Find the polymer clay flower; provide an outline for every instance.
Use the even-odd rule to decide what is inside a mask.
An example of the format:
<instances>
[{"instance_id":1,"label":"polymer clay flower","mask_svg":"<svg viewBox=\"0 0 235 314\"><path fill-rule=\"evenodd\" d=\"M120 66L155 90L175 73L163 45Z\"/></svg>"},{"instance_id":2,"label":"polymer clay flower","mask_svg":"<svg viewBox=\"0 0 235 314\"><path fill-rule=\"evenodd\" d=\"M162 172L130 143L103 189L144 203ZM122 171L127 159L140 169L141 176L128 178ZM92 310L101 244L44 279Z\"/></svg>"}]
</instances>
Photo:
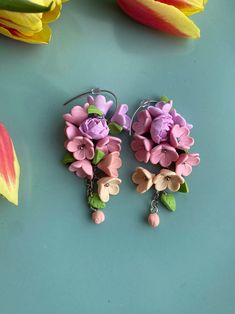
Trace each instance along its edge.
<instances>
[{"instance_id":1,"label":"polymer clay flower","mask_svg":"<svg viewBox=\"0 0 235 314\"><path fill-rule=\"evenodd\" d=\"M88 118L87 108L88 106L86 105L82 107L82 106L77 105L72 108L71 112L63 115L63 117L65 121L70 123L79 127L84 120Z\"/></svg>"},{"instance_id":2,"label":"polymer clay flower","mask_svg":"<svg viewBox=\"0 0 235 314\"><path fill-rule=\"evenodd\" d=\"M90 161L85 159L84 160L76 161L71 164L68 169L72 172L75 172L76 175L80 177L85 178L92 179L93 177L93 168Z\"/></svg>"},{"instance_id":3,"label":"polymer clay flower","mask_svg":"<svg viewBox=\"0 0 235 314\"><path fill-rule=\"evenodd\" d=\"M94 98L93 96L89 95L87 99L89 105L93 105L99 109L104 115L105 116L111 107L113 103L113 101L112 100L106 101L106 99L103 95L99 95Z\"/></svg>"},{"instance_id":4,"label":"polymer clay flower","mask_svg":"<svg viewBox=\"0 0 235 314\"><path fill-rule=\"evenodd\" d=\"M152 187L153 183L154 174L153 174L147 170L142 167L137 167L135 171L132 176L132 180L136 185L137 183L137 191L140 193L144 193L150 189Z\"/></svg>"},{"instance_id":5,"label":"polymer clay flower","mask_svg":"<svg viewBox=\"0 0 235 314\"><path fill-rule=\"evenodd\" d=\"M89 160L93 159L94 155L94 145L92 141L86 137L78 136L69 141L68 140L65 144L66 149L70 152L72 152L75 159L80 161L81 160L87 159Z\"/></svg>"},{"instance_id":6,"label":"polymer clay flower","mask_svg":"<svg viewBox=\"0 0 235 314\"><path fill-rule=\"evenodd\" d=\"M167 115L161 115L155 118L152 122L150 132L152 140L156 143L159 144L162 142L167 140L168 134L173 125L173 121L171 115L169 114L165 114Z\"/></svg>"},{"instance_id":7,"label":"polymer clay flower","mask_svg":"<svg viewBox=\"0 0 235 314\"><path fill-rule=\"evenodd\" d=\"M118 169L122 166L122 162L119 156L120 156L120 153L116 151L107 155L98 163L97 167L101 170L106 174L111 177L118 177Z\"/></svg>"},{"instance_id":8,"label":"polymer clay flower","mask_svg":"<svg viewBox=\"0 0 235 314\"><path fill-rule=\"evenodd\" d=\"M134 152L135 152L135 156L137 160L142 162L146 163L149 161L151 154L152 153L150 153L153 146L153 144L152 140L140 135L134 135L133 141L131 143L131 147Z\"/></svg>"},{"instance_id":9,"label":"polymer clay flower","mask_svg":"<svg viewBox=\"0 0 235 314\"><path fill-rule=\"evenodd\" d=\"M187 127L189 130L192 129L193 125L188 123L185 119L185 118L180 115L175 109L172 109L170 112L171 115L173 120L174 124L177 124L182 127Z\"/></svg>"},{"instance_id":10,"label":"polymer clay flower","mask_svg":"<svg viewBox=\"0 0 235 314\"><path fill-rule=\"evenodd\" d=\"M192 145L194 144L194 139L188 135L191 133L187 127L181 127L177 124L171 129L170 136L170 142L172 146L178 149L185 150L189 150Z\"/></svg>"},{"instance_id":11,"label":"polymer clay flower","mask_svg":"<svg viewBox=\"0 0 235 314\"><path fill-rule=\"evenodd\" d=\"M80 131L83 136L86 136L91 139L98 140L105 138L109 133L109 129L105 118L101 118L95 117L93 118L89 118L82 122L82 123L79 128Z\"/></svg>"},{"instance_id":12,"label":"polymer clay flower","mask_svg":"<svg viewBox=\"0 0 235 314\"><path fill-rule=\"evenodd\" d=\"M149 131L152 122L152 118L150 112L149 114L149 110L141 110L137 115L137 121L133 123L132 128L135 133L136 134L141 135Z\"/></svg>"},{"instance_id":13,"label":"polymer clay flower","mask_svg":"<svg viewBox=\"0 0 235 314\"><path fill-rule=\"evenodd\" d=\"M172 162L175 162L178 158L179 156L175 148L171 146L168 144L160 144L152 149L151 151L151 155L150 160L152 164L156 164L161 163L159 164L163 167L167 167L170 166Z\"/></svg>"},{"instance_id":14,"label":"polymer clay flower","mask_svg":"<svg viewBox=\"0 0 235 314\"><path fill-rule=\"evenodd\" d=\"M116 123L122 126L124 128L122 129L129 130L130 128L130 124L131 120L129 116L127 114L128 110L128 106L125 104L121 104L123 105L118 106L116 110L111 119L111 121Z\"/></svg>"},{"instance_id":15,"label":"polymer clay flower","mask_svg":"<svg viewBox=\"0 0 235 314\"><path fill-rule=\"evenodd\" d=\"M108 177L103 177L97 181L98 189L98 194L100 199L104 202L108 202L110 197L110 195L117 195L119 192L119 185L121 182L122 181L118 178Z\"/></svg>"},{"instance_id":16,"label":"polymer clay flower","mask_svg":"<svg viewBox=\"0 0 235 314\"><path fill-rule=\"evenodd\" d=\"M30 2L19 0L14 1L3 1L8 4L8 8L15 5L15 9L13 11L5 10L0 10L0 33L13 39L29 43L36 44L46 44L50 42L51 36L51 30L47 24L56 20L60 16L60 12L62 8L62 0L34 0ZM50 11L46 12L45 7L49 7ZM41 7L41 11L37 9ZM29 13L31 12L38 12L36 13ZM24 12L30 12L28 13L22 13ZM32 8L30 11L30 6Z\"/></svg>"},{"instance_id":17,"label":"polymer clay flower","mask_svg":"<svg viewBox=\"0 0 235 314\"><path fill-rule=\"evenodd\" d=\"M167 102L161 101L156 103L155 106L148 106L150 107L148 109L153 118L154 117L157 117L162 115L166 115L169 114L171 109L172 109L173 102L174 101L170 100Z\"/></svg>"},{"instance_id":18,"label":"polymer clay flower","mask_svg":"<svg viewBox=\"0 0 235 314\"><path fill-rule=\"evenodd\" d=\"M116 152L114 151L120 152L121 150L121 142L122 142L120 138L115 137L111 136L108 136L98 141L96 145L96 149L98 149L102 151L107 155L109 153Z\"/></svg>"},{"instance_id":19,"label":"polymer clay flower","mask_svg":"<svg viewBox=\"0 0 235 314\"><path fill-rule=\"evenodd\" d=\"M174 172L167 169L162 169L159 174L154 177L153 180L153 184L155 184L155 189L158 191L162 191L168 188L170 190L173 192L174 192L178 191L182 183L183 185L184 181L184 178L179 175L178 175Z\"/></svg>"},{"instance_id":20,"label":"polymer clay flower","mask_svg":"<svg viewBox=\"0 0 235 314\"><path fill-rule=\"evenodd\" d=\"M76 126L71 123L67 122L65 122L66 126L65 125L65 129L64 131L66 136L68 140L72 140L74 137L82 135L81 134L79 130Z\"/></svg>"},{"instance_id":21,"label":"polymer clay flower","mask_svg":"<svg viewBox=\"0 0 235 314\"><path fill-rule=\"evenodd\" d=\"M199 165L200 161L200 157L198 153L190 154L186 154L186 153L180 155L178 160L176 162L176 172L178 175L187 176L191 174L192 170L192 166L196 166Z\"/></svg>"}]
</instances>

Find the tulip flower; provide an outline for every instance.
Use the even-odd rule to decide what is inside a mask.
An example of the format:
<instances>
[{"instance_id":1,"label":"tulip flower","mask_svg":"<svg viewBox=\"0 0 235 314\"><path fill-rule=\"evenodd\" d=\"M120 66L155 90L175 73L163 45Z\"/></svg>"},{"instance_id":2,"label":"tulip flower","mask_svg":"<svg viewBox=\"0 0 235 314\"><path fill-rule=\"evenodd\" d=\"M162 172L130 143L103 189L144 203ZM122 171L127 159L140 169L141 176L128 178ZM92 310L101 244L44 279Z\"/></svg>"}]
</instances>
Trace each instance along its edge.
<instances>
[{"instance_id":1,"label":"tulip flower","mask_svg":"<svg viewBox=\"0 0 235 314\"><path fill-rule=\"evenodd\" d=\"M9 201L18 206L18 195L19 183L20 169L16 154L15 152L13 143L4 125L0 122L0 194L6 198Z\"/></svg>"},{"instance_id":2,"label":"tulip flower","mask_svg":"<svg viewBox=\"0 0 235 314\"><path fill-rule=\"evenodd\" d=\"M196 39L200 37L200 30L193 21L187 17L194 14L204 10L204 5L208 0L161 0L157 1L153 0L117 0L118 4L124 12L137 21L141 23L156 29L166 32L170 33L177 36Z\"/></svg>"},{"instance_id":3,"label":"tulip flower","mask_svg":"<svg viewBox=\"0 0 235 314\"><path fill-rule=\"evenodd\" d=\"M60 16L60 12L62 7L62 2L66 2L63 0L32 0L27 8L26 3L30 3L25 0L16 0L11 3L16 3L18 1L24 3L23 7L19 7L17 12L13 11L6 10L2 10L3 6L0 5L0 33L10 38L29 43L38 44L46 44L50 42L51 36L51 30L48 25L48 23L52 22ZM30 9L30 4L31 6L33 2L36 6ZM41 10L41 13L24 13L27 12L37 12ZM0 4L1 2L4 0L0 0ZM15 8L17 9L17 3Z\"/></svg>"}]
</instances>

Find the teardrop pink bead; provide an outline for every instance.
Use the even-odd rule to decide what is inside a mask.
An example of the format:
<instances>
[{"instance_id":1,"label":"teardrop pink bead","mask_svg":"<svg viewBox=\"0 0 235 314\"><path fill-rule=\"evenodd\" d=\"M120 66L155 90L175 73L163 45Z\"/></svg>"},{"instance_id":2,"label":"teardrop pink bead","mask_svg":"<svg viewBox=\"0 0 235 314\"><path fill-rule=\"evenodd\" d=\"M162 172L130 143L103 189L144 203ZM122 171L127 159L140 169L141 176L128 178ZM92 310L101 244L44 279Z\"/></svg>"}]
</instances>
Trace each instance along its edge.
<instances>
[{"instance_id":1,"label":"teardrop pink bead","mask_svg":"<svg viewBox=\"0 0 235 314\"><path fill-rule=\"evenodd\" d=\"M148 222L150 226L154 228L158 227L158 226L160 223L160 218L158 214L156 213L153 213L149 214L148 218Z\"/></svg>"},{"instance_id":2,"label":"teardrop pink bead","mask_svg":"<svg viewBox=\"0 0 235 314\"><path fill-rule=\"evenodd\" d=\"M104 222L105 218L104 212L100 210L96 210L96 211L92 213L92 219L95 224L102 224L100 223Z\"/></svg>"}]
</instances>

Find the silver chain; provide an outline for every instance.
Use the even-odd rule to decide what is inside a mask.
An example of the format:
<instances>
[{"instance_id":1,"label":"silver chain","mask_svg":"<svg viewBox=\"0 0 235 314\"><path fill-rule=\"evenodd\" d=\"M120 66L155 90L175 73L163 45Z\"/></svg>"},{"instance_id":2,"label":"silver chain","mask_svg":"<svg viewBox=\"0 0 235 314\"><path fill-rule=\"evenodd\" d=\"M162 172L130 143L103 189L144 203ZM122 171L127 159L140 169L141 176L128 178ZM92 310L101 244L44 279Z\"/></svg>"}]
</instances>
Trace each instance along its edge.
<instances>
[{"instance_id":1,"label":"silver chain","mask_svg":"<svg viewBox=\"0 0 235 314\"><path fill-rule=\"evenodd\" d=\"M153 213L158 213L159 209L158 208L160 193L157 191L155 191L153 197L153 198L150 204L150 212Z\"/></svg>"}]
</instances>

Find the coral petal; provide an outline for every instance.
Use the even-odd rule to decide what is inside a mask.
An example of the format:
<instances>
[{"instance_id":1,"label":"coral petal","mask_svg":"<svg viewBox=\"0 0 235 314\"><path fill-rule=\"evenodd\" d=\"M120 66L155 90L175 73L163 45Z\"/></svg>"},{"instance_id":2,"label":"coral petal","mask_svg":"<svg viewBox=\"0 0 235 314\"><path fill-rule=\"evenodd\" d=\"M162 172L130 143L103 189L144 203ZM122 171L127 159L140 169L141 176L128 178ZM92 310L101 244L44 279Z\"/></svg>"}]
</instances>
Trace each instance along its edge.
<instances>
[{"instance_id":1,"label":"coral petal","mask_svg":"<svg viewBox=\"0 0 235 314\"><path fill-rule=\"evenodd\" d=\"M20 169L16 154L14 148L13 143L6 129L2 123L0 123L0 193L5 197L11 202L16 205L18 205L18 195L19 183Z\"/></svg>"}]
</instances>

